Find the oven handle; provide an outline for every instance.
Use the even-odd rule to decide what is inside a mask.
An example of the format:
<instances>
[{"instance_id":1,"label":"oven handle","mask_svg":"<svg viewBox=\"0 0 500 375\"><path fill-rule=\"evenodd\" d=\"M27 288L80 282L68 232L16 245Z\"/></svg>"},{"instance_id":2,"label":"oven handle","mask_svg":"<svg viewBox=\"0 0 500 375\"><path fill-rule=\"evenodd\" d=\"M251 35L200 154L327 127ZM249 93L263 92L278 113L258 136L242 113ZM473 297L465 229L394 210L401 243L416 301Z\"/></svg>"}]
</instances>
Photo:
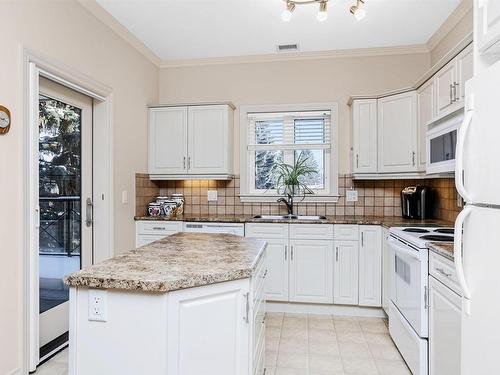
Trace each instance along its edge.
<instances>
[{"instance_id":1,"label":"oven handle","mask_svg":"<svg viewBox=\"0 0 500 375\"><path fill-rule=\"evenodd\" d=\"M393 238L389 238L389 246L393 248L396 252L403 254L420 261L420 257L418 251L415 251L407 249L407 246L402 245L399 241Z\"/></svg>"}]
</instances>

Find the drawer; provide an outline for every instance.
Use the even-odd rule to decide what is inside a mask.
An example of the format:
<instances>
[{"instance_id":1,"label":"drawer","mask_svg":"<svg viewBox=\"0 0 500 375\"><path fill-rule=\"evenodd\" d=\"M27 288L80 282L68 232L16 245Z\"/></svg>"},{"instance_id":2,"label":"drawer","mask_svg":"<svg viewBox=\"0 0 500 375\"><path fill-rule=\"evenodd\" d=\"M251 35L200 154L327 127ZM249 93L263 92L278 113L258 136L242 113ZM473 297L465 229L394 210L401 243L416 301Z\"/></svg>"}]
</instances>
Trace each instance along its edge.
<instances>
[{"instance_id":1,"label":"drawer","mask_svg":"<svg viewBox=\"0 0 500 375\"><path fill-rule=\"evenodd\" d=\"M155 241L159 240L167 236L168 235L163 234L161 235L138 235L136 239L136 247L140 247L151 243ZM175 232L171 232L172 235Z\"/></svg>"},{"instance_id":2,"label":"drawer","mask_svg":"<svg viewBox=\"0 0 500 375\"><path fill-rule=\"evenodd\" d=\"M290 231L290 239L305 239L324 240L333 239L334 233L333 225L329 224L291 224L289 229Z\"/></svg>"},{"instance_id":3,"label":"drawer","mask_svg":"<svg viewBox=\"0 0 500 375\"><path fill-rule=\"evenodd\" d=\"M163 234L168 235L172 234L172 232L182 232L182 222L176 221L139 221L136 223L137 233L139 235L147 234L152 235L159 235Z\"/></svg>"},{"instance_id":4,"label":"drawer","mask_svg":"<svg viewBox=\"0 0 500 375\"><path fill-rule=\"evenodd\" d=\"M270 224L264 223L260 224L252 223L248 223L245 227L245 237L272 238L288 238L288 224Z\"/></svg>"},{"instance_id":5,"label":"drawer","mask_svg":"<svg viewBox=\"0 0 500 375\"><path fill-rule=\"evenodd\" d=\"M462 293L455 269L454 262L430 251L429 254L429 274L430 274L452 290L461 295Z\"/></svg>"},{"instance_id":6,"label":"drawer","mask_svg":"<svg viewBox=\"0 0 500 375\"><path fill-rule=\"evenodd\" d=\"M334 239L337 240L358 240L358 225L345 225L341 224L343 225L334 225Z\"/></svg>"}]
</instances>

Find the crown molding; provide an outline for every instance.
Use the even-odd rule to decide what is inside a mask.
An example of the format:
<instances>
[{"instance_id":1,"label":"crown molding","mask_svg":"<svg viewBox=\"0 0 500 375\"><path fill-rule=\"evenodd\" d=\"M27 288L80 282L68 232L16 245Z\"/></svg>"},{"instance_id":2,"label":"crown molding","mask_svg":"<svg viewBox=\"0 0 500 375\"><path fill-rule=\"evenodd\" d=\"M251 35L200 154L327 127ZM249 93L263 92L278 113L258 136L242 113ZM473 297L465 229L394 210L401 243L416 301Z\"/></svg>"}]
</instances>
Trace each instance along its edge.
<instances>
[{"instance_id":1,"label":"crown molding","mask_svg":"<svg viewBox=\"0 0 500 375\"><path fill-rule=\"evenodd\" d=\"M462 1L449 16L446 20L438 29L429 39L426 44L429 51L433 50L452 30L473 8L473 0L462 0Z\"/></svg>"},{"instance_id":2,"label":"crown molding","mask_svg":"<svg viewBox=\"0 0 500 375\"><path fill-rule=\"evenodd\" d=\"M160 67L161 60L157 55L120 23L108 12L94 0L77 0L80 4L82 6L89 12L123 39L157 67Z\"/></svg>"},{"instance_id":3,"label":"crown molding","mask_svg":"<svg viewBox=\"0 0 500 375\"><path fill-rule=\"evenodd\" d=\"M370 57L392 55L403 55L429 53L430 51L425 43L415 45L367 48L321 51L315 52L297 52L274 54L239 56L215 58L207 58L176 60L163 60L160 65L160 68L169 68L214 65L240 64L291 61L340 58L361 57Z\"/></svg>"}]
</instances>

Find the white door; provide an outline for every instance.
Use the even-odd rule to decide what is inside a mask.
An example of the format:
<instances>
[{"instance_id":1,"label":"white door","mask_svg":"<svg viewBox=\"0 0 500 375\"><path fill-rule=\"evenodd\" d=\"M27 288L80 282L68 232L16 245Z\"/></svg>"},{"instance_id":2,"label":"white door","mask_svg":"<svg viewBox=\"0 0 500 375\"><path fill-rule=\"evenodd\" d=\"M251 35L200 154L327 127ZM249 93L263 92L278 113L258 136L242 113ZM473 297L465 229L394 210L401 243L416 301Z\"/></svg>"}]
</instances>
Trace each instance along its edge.
<instances>
[{"instance_id":1,"label":"white door","mask_svg":"<svg viewBox=\"0 0 500 375\"><path fill-rule=\"evenodd\" d=\"M428 124L432 121L435 116L434 85L434 80L430 79L417 91L418 115L418 147L419 153L418 164L419 170L425 171L426 167L426 141Z\"/></svg>"},{"instance_id":2,"label":"white door","mask_svg":"<svg viewBox=\"0 0 500 375\"><path fill-rule=\"evenodd\" d=\"M493 53L498 53L499 49L498 45L498 41L500 41L500 2L497 0L476 0L474 2L475 10L477 14L477 24L475 27L476 33L474 35L478 45L478 50L483 54L487 54L491 51Z\"/></svg>"},{"instance_id":3,"label":"white door","mask_svg":"<svg viewBox=\"0 0 500 375\"><path fill-rule=\"evenodd\" d=\"M359 305L364 306L380 307L382 303L381 299L382 287L382 278L381 274L382 266L381 262L382 254L382 235L380 226L370 225L360 225L360 232L359 257Z\"/></svg>"},{"instance_id":4,"label":"white door","mask_svg":"<svg viewBox=\"0 0 500 375\"><path fill-rule=\"evenodd\" d=\"M165 108L152 108L149 112L149 140L148 144L149 150L149 174L178 174L182 175L187 173L187 123L188 119L187 112L187 107L167 107Z\"/></svg>"},{"instance_id":5,"label":"white door","mask_svg":"<svg viewBox=\"0 0 500 375\"><path fill-rule=\"evenodd\" d=\"M39 308L39 355L41 359L66 343L68 339L69 321L69 288L62 283L64 276L91 264L93 259L92 196L92 99L84 95L41 77L39 83L38 166L38 195L36 199L40 217L38 230L39 272L38 294Z\"/></svg>"},{"instance_id":6,"label":"white door","mask_svg":"<svg viewBox=\"0 0 500 375\"><path fill-rule=\"evenodd\" d=\"M335 251L334 266L334 304L358 305L358 272L359 248L358 241L335 241L334 244Z\"/></svg>"},{"instance_id":7,"label":"white door","mask_svg":"<svg viewBox=\"0 0 500 375\"><path fill-rule=\"evenodd\" d=\"M284 239L265 239L268 244L266 252L267 252L267 268L268 272L266 277L265 286L265 296L266 300L277 301L288 301L289 293L289 257L288 240Z\"/></svg>"},{"instance_id":8,"label":"white door","mask_svg":"<svg viewBox=\"0 0 500 375\"><path fill-rule=\"evenodd\" d=\"M500 309L500 276L498 271L500 262L499 244L500 240L500 209L478 207L467 205L463 211L457 219L457 227L465 217L463 224L463 242L455 244L455 267L460 280L461 273L464 277L465 287L461 282L461 289L469 299L462 298L462 347L461 351L462 375L489 374L500 374L500 362L498 356L498 348L500 348L500 326L497 322ZM458 258L459 254L463 254L463 263ZM457 242L461 239L457 236ZM462 246L462 252L458 252Z\"/></svg>"},{"instance_id":9,"label":"white door","mask_svg":"<svg viewBox=\"0 0 500 375\"><path fill-rule=\"evenodd\" d=\"M369 100L354 100L352 107L353 139L353 173L377 173L377 99Z\"/></svg>"},{"instance_id":10,"label":"white door","mask_svg":"<svg viewBox=\"0 0 500 375\"><path fill-rule=\"evenodd\" d=\"M169 325L166 332L157 332L168 336L168 351L164 354L167 358L168 374L177 375L198 375L202 374L233 375L249 375L251 370L250 329L251 312L254 306L250 306L252 299L249 295L249 286L248 279L232 282L221 283L204 287L172 292L168 299L168 319Z\"/></svg>"},{"instance_id":11,"label":"white door","mask_svg":"<svg viewBox=\"0 0 500 375\"><path fill-rule=\"evenodd\" d=\"M430 275L429 278L429 375L461 375L460 359L461 345L461 297L443 284Z\"/></svg>"},{"instance_id":12,"label":"white door","mask_svg":"<svg viewBox=\"0 0 500 375\"><path fill-rule=\"evenodd\" d=\"M465 119L458 133L456 160L456 179L457 187L459 187L463 167L465 193L460 187L458 192L469 202L500 205L500 197L498 193L500 185L500 170L499 166L500 154L499 140L500 136L500 128L498 120L498 89L500 82L500 62L498 62L469 81L467 87L467 102L466 109L473 108L466 113Z\"/></svg>"},{"instance_id":13,"label":"white door","mask_svg":"<svg viewBox=\"0 0 500 375\"><path fill-rule=\"evenodd\" d=\"M463 106L465 99L465 83L472 78L474 73L473 66L474 57L473 54L473 46L472 44L467 47L456 57L457 75L457 89L456 87L457 102L461 106Z\"/></svg>"},{"instance_id":14,"label":"white door","mask_svg":"<svg viewBox=\"0 0 500 375\"><path fill-rule=\"evenodd\" d=\"M438 117L444 116L454 110L455 106L455 94L454 96L455 84L457 81L456 60L454 59L442 68L434 77L436 100L436 113Z\"/></svg>"},{"instance_id":15,"label":"white door","mask_svg":"<svg viewBox=\"0 0 500 375\"><path fill-rule=\"evenodd\" d=\"M382 173L413 172L417 171L417 153L418 149L417 140L418 136L417 125L417 101L416 92L412 91L407 93L400 94L384 98L378 100L378 170Z\"/></svg>"},{"instance_id":16,"label":"white door","mask_svg":"<svg viewBox=\"0 0 500 375\"><path fill-rule=\"evenodd\" d=\"M188 165L189 173L202 175L207 174L228 174L230 161L228 155L233 153L228 154L229 128L229 108L225 105L217 106L199 106L189 107L188 119Z\"/></svg>"},{"instance_id":17,"label":"white door","mask_svg":"<svg viewBox=\"0 0 500 375\"><path fill-rule=\"evenodd\" d=\"M390 300L390 291L391 258L389 246L388 241L390 234L388 228L382 228L382 307L387 314L388 312Z\"/></svg>"},{"instance_id":18,"label":"white door","mask_svg":"<svg viewBox=\"0 0 500 375\"><path fill-rule=\"evenodd\" d=\"M330 304L333 303L333 245L332 241L318 240L290 240L290 296L289 300L293 302L324 303Z\"/></svg>"}]
</instances>

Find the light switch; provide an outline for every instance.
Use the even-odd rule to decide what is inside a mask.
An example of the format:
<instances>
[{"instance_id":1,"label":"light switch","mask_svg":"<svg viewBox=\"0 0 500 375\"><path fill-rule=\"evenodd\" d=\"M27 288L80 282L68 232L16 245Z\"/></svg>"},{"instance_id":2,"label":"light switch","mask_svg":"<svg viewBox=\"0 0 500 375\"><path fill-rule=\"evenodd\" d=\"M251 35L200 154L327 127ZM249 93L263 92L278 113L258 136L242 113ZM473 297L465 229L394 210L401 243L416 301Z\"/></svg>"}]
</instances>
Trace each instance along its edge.
<instances>
[{"instance_id":1,"label":"light switch","mask_svg":"<svg viewBox=\"0 0 500 375\"><path fill-rule=\"evenodd\" d=\"M350 189L346 191L346 201L349 202L357 202L358 200L358 191L356 190Z\"/></svg>"},{"instance_id":2,"label":"light switch","mask_svg":"<svg viewBox=\"0 0 500 375\"><path fill-rule=\"evenodd\" d=\"M208 201L217 201L218 199L218 195L216 190L209 190L207 193L207 197Z\"/></svg>"},{"instance_id":3,"label":"light switch","mask_svg":"<svg viewBox=\"0 0 500 375\"><path fill-rule=\"evenodd\" d=\"M126 191L122 191L122 204L127 204L128 202L128 192Z\"/></svg>"}]
</instances>

